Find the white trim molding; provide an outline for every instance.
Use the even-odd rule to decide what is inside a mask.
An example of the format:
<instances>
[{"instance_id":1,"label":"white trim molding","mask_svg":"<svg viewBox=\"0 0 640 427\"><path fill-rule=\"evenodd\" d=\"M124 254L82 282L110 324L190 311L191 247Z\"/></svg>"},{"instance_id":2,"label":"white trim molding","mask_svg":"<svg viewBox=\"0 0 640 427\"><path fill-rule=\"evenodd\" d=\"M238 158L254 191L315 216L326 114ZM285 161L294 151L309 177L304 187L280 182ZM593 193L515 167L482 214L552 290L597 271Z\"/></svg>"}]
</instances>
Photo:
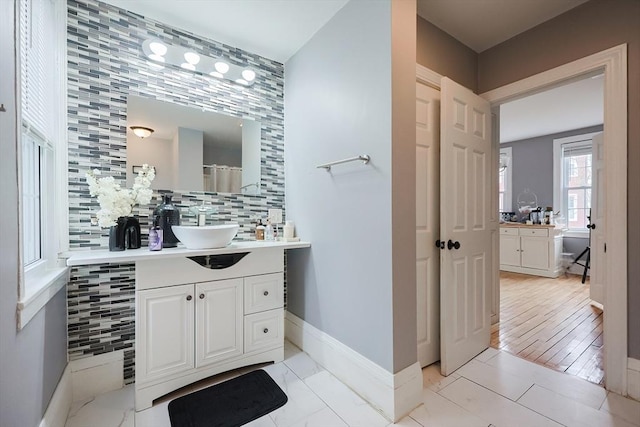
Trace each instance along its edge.
<instances>
[{"instance_id":1,"label":"white trim molding","mask_svg":"<svg viewBox=\"0 0 640 427\"><path fill-rule=\"evenodd\" d=\"M417 81L419 81L439 90L441 86L441 82L442 76L436 72L429 69L419 64L416 64L416 77Z\"/></svg>"},{"instance_id":2,"label":"white trim molding","mask_svg":"<svg viewBox=\"0 0 640 427\"><path fill-rule=\"evenodd\" d=\"M73 398L71 375L71 370L68 363L50 401L43 417L40 422L38 427L64 427L72 404Z\"/></svg>"},{"instance_id":3,"label":"white trim molding","mask_svg":"<svg viewBox=\"0 0 640 427\"><path fill-rule=\"evenodd\" d=\"M314 327L290 312L286 312L285 319L285 337L308 354L314 360L330 372L358 394L390 420L397 421L404 417L421 404L422 386L422 372L417 362L395 374L391 373L324 332Z\"/></svg>"},{"instance_id":4,"label":"white trim molding","mask_svg":"<svg viewBox=\"0 0 640 427\"><path fill-rule=\"evenodd\" d=\"M628 318L627 295L628 291L627 218L627 123L628 119L627 100L627 44L617 46L507 85L487 92L481 95L494 106L592 75L604 73L605 84L604 91L604 113L605 185L606 198L605 213L605 241L612 243L607 246L607 258L608 266L606 274L604 306L608 308L604 313L604 344L605 386L609 390L623 395L627 395L627 364Z\"/></svg>"},{"instance_id":5,"label":"white trim molding","mask_svg":"<svg viewBox=\"0 0 640 427\"><path fill-rule=\"evenodd\" d=\"M640 359L628 358L627 374L628 378L628 396L634 399L640 400Z\"/></svg>"}]
</instances>

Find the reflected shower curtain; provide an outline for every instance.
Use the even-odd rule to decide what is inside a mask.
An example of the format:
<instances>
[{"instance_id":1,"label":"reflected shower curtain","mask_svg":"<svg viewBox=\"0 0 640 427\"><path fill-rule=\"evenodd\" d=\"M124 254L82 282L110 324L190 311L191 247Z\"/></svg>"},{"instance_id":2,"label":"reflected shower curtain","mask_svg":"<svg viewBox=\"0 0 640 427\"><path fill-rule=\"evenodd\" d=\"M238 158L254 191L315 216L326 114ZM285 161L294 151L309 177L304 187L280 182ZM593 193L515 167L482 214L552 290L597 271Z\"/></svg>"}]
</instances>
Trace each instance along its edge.
<instances>
[{"instance_id":1,"label":"reflected shower curtain","mask_svg":"<svg viewBox=\"0 0 640 427\"><path fill-rule=\"evenodd\" d=\"M242 168L223 165L213 165L205 167L204 178L204 190L209 192L230 193L238 193L242 190L240 188L242 184Z\"/></svg>"}]
</instances>

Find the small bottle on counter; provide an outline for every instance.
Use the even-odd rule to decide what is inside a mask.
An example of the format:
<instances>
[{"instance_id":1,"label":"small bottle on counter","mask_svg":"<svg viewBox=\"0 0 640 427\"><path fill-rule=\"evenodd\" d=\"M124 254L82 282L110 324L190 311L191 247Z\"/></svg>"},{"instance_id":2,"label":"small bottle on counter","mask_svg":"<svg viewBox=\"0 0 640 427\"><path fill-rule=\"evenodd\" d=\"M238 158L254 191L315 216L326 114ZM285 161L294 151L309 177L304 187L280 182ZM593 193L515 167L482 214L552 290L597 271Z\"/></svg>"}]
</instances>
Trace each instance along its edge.
<instances>
[{"instance_id":1,"label":"small bottle on counter","mask_svg":"<svg viewBox=\"0 0 640 427\"><path fill-rule=\"evenodd\" d=\"M255 229L255 239L261 241L265 239L265 228L262 224L262 221L263 220L259 219Z\"/></svg>"},{"instance_id":2,"label":"small bottle on counter","mask_svg":"<svg viewBox=\"0 0 640 427\"><path fill-rule=\"evenodd\" d=\"M283 227L283 237L285 240L288 239L292 239L294 236L294 225L293 221L286 221L285 225Z\"/></svg>"},{"instance_id":3,"label":"small bottle on counter","mask_svg":"<svg viewBox=\"0 0 640 427\"><path fill-rule=\"evenodd\" d=\"M162 250L163 246L163 231L161 227L154 223L149 229L149 233L148 246L150 251L158 251Z\"/></svg>"},{"instance_id":4,"label":"small bottle on counter","mask_svg":"<svg viewBox=\"0 0 640 427\"><path fill-rule=\"evenodd\" d=\"M269 219L267 219L267 224L265 228L264 240L268 241L274 241L275 239L274 230Z\"/></svg>"}]
</instances>

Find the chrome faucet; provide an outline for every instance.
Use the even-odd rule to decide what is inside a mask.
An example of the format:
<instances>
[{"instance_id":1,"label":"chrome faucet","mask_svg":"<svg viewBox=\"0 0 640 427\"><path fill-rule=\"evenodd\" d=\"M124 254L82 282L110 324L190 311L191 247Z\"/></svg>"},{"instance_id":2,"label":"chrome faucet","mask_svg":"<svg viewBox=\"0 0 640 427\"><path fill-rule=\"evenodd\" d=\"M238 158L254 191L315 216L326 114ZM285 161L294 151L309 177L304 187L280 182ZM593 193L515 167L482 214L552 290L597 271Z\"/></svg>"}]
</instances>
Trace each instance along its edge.
<instances>
[{"instance_id":1,"label":"chrome faucet","mask_svg":"<svg viewBox=\"0 0 640 427\"><path fill-rule=\"evenodd\" d=\"M198 226L206 226L206 220L207 216L210 216L218 212L218 208L211 205L205 205L203 201L203 204L199 205L194 205L189 208L189 210L192 214L196 215L197 221Z\"/></svg>"}]
</instances>

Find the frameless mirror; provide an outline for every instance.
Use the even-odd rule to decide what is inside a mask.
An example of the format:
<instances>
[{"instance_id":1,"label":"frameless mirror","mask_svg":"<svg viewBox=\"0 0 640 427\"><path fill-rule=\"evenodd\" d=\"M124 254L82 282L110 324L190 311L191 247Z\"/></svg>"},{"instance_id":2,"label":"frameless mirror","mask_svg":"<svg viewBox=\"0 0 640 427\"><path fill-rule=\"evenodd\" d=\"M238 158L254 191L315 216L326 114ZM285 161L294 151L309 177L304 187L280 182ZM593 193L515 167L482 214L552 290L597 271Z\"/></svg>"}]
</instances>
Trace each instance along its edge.
<instances>
[{"instance_id":1,"label":"frameless mirror","mask_svg":"<svg viewBox=\"0 0 640 427\"><path fill-rule=\"evenodd\" d=\"M156 177L151 187L158 190L219 192L226 193L259 194L261 173L260 160L261 124L255 121L141 97L129 96L127 104L127 185L131 186L138 169L145 163L156 167ZM131 130L131 126L145 127L153 130L151 135L142 139Z\"/></svg>"}]
</instances>

